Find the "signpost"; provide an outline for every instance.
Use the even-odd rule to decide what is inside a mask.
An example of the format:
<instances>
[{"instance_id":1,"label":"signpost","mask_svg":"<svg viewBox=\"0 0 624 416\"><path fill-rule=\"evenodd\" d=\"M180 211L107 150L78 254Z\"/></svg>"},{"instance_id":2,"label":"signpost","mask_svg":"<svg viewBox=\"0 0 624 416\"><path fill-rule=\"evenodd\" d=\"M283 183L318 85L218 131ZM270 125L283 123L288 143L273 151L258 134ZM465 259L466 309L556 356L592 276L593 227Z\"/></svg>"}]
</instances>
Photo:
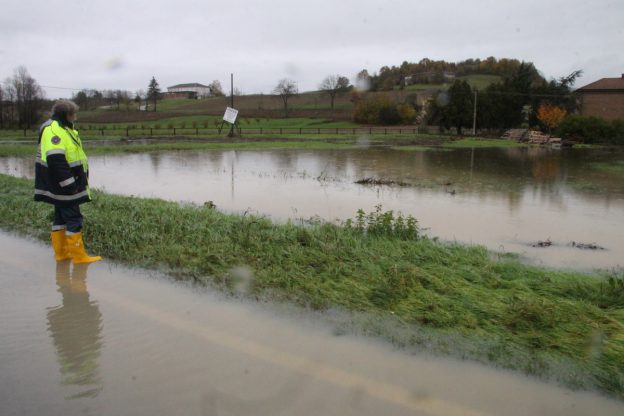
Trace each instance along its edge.
<instances>
[{"instance_id":1,"label":"signpost","mask_svg":"<svg viewBox=\"0 0 624 416\"><path fill-rule=\"evenodd\" d=\"M219 132L220 134L224 123L226 122L231 125L230 132L228 133L228 137L233 137L235 128L238 128L240 136L241 132L240 127L238 127L237 120L238 111L234 107L233 82L233 74L231 74L231 107L226 107L226 108L221 125L219 128Z\"/></svg>"},{"instance_id":2,"label":"signpost","mask_svg":"<svg viewBox=\"0 0 624 416\"><path fill-rule=\"evenodd\" d=\"M235 124L238 113L238 110L235 109L230 107L226 107L226 109L225 113L223 117L223 120L231 124Z\"/></svg>"}]
</instances>

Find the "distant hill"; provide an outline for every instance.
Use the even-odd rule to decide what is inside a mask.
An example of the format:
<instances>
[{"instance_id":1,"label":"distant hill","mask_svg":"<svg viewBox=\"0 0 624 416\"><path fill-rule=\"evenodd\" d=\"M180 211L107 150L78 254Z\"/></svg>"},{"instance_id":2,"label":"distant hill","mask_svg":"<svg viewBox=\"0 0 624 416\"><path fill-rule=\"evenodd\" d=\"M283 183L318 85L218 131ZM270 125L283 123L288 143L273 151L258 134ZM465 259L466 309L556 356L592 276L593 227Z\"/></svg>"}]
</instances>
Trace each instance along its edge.
<instances>
[{"instance_id":1,"label":"distant hill","mask_svg":"<svg viewBox=\"0 0 624 416\"><path fill-rule=\"evenodd\" d=\"M423 85L432 85L431 89L443 89L438 86L451 83L456 79L465 79L477 88L481 89L492 83L501 80L514 74L523 62L516 59L489 57L483 60L479 59L469 59L458 62L447 62L443 60L433 60L425 58L416 63L412 63L405 61L399 66L384 66L371 75L365 69L358 74L358 78L368 77L373 91L388 91L398 88L409 87L413 90L423 90L428 88Z\"/></svg>"},{"instance_id":2,"label":"distant hill","mask_svg":"<svg viewBox=\"0 0 624 416\"><path fill-rule=\"evenodd\" d=\"M158 101L157 112L133 110L129 111L119 111L108 109L81 112L81 121L86 123L131 122L151 121L174 117L194 115L207 115L222 116L226 107L230 106L230 97L211 97L199 100L183 98L168 98ZM291 98L288 103L290 117L309 117L338 120L351 120L353 111L352 92L346 92L336 94L334 109L330 109L330 99L328 94L319 91L302 93ZM256 94L250 95L235 96L234 105L241 117L257 117L278 118L283 117L283 102L279 96L273 95ZM408 89L385 92L369 92L368 95L389 94L398 102L415 101L422 100L429 94L426 92Z\"/></svg>"}]
</instances>

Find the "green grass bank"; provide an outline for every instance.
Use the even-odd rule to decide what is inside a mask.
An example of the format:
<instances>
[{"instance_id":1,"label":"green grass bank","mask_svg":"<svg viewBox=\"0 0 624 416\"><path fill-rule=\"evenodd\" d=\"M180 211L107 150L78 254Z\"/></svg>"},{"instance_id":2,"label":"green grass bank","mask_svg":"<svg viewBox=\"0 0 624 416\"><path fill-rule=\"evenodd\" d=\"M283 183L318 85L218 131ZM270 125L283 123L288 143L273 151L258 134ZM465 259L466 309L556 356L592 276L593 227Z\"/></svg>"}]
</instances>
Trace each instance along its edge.
<instances>
[{"instance_id":1,"label":"green grass bank","mask_svg":"<svg viewBox=\"0 0 624 416\"><path fill-rule=\"evenodd\" d=\"M117 196L95 191L93 203L82 205L86 217L85 240L90 251L124 264L162 270L176 277L257 299L291 303L316 310L337 309L353 315L351 329L371 335L385 337L398 344L495 364L559 382L571 387L598 390L624 399L624 279L621 272L603 276L595 276L530 267L519 263L511 256L499 256L481 247L444 243L416 236L414 222L382 212L363 214L349 226L315 223L278 225L260 217L225 214L203 206L181 205L160 200ZM48 205L33 202L33 181L0 175L0 228L47 241L52 208ZM246 279L240 268L248 269L253 278Z\"/></svg>"},{"instance_id":2,"label":"green grass bank","mask_svg":"<svg viewBox=\"0 0 624 416\"><path fill-rule=\"evenodd\" d=\"M199 137L192 136L129 138L115 136L95 137L82 139L88 155L114 154L184 150L201 150L226 149L241 150L284 149L320 150L327 149L344 149L371 146L389 146L399 150L412 151L449 150L453 148L488 147L522 147L527 145L508 140L477 138L456 139L446 136L424 135L375 134L371 135L354 135L350 134L338 135L325 134L317 135L282 134L284 135L267 134L231 139L216 135ZM36 145L32 138L13 141L0 139L0 156L30 156L36 154Z\"/></svg>"}]
</instances>

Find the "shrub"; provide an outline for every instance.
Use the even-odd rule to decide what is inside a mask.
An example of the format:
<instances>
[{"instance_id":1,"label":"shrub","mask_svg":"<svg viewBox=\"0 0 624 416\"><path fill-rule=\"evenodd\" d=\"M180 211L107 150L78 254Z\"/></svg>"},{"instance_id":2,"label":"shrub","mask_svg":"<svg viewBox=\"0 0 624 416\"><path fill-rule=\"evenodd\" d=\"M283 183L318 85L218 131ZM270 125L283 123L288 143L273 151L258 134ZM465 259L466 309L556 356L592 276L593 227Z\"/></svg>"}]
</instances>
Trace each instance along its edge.
<instances>
[{"instance_id":1,"label":"shrub","mask_svg":"<svg viewBox=\"0 0 624 416\"><path fill-rule=\"evenodd\" d=\"M400 115L395 102L388 95L377 95L372 97L359 100L354 107L353 117L356 122L370 124L381 124L385 125L398 124L402 121L401 115Z\"/></svg>"},{"instance_id":2,"label":"shrub","mask_svg":"<svg viewBox=\"0 0 624 416\"><path fill-rule=\"evenodd\" d=\"M416 119L417 113L414 107L409 104L405 103L403 104L399 104L396 108L402 123L407 124L413 123Z\"/></svg>"},{"instance_id":3,"label":"shrub","mask_svg":"<svg viewBox=\"0 0 624 416\"><path fill-rule=\"evenodd\" d=\"M588 144L597 143L624 144L624 121L618 120L610 122L600 118L589 116L574 116L566 117L557 129L557 134L563 138L567 139L578 140Z\"/></svg>"},{"instance_id":4,"label":"shrub","mask_svg":"<svg viewBox=\"0 0 624 416\"><path fill-rule=\"evenodd\" d=\"M400 212L395 216L394 211L383 211L381 205L376 205L374 211L367 214L363 209L358 209L355 221L349 219L344 223L345 227L373 236L392 236L407 240L415 240L419 238L419 232L418 221L410 215L404 217Z\"/></svg>"}]
</instances>

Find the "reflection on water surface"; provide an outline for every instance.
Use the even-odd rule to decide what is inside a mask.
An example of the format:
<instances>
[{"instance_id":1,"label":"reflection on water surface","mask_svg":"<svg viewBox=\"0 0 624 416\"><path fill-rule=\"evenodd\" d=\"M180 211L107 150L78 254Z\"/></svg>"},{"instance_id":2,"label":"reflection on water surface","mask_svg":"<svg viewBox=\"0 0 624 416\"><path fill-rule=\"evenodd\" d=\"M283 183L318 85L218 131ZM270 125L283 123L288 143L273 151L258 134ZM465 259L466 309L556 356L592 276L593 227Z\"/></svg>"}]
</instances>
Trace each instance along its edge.
<instances>
[{"instance_id":1,"label":"reflection on water surface","mask_svg":"<svg viewBox=\"0 0 624 416\"><path fill-rule=\"evenodd\" d=\"M56 282L58 290L62 297L62 305L49 309L47 314L49 331L55 347L64 385L76 385L81 389L70 398L95 397L101 389L101 382L98 372L98 363L101 346L101 326L102 319L97 303L90 300L86 283L88 264L76 264L71 270L71 261L56 262Z\"/></svg>"}]
</instances>

